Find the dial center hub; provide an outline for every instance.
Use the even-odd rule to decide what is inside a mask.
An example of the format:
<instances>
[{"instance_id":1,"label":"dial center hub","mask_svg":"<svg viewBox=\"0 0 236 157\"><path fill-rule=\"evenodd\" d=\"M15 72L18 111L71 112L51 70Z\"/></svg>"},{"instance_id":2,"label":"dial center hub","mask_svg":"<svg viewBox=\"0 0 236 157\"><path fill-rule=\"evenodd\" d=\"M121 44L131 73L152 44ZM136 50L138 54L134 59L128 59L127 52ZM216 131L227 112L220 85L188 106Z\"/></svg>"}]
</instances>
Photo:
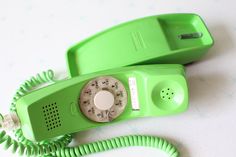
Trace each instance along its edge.
<instances>
[{"instance_id":1,"label":"dial center hub","mask_svg":"<svg viewBox=\"0 0 236 157\"><path fill-rule=\"evenodd\" d=\"M94 99L94 104L98 109L103 110L107 110L109 109L113 106L114 102L115 98L114 100L114 96L111 92L104 90L103 90L99 91L99 92L95 94Z\"/></svg>"}]
</instances>

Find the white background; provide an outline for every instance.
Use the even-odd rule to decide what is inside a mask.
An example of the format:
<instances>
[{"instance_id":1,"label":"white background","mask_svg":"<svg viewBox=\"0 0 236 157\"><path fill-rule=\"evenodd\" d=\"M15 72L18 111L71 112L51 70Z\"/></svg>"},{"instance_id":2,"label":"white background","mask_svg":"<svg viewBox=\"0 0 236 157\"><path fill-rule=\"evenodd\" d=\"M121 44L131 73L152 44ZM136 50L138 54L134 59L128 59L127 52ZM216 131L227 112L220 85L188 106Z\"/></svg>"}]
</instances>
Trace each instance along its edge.
<instances>
[{"instance_id":1,"label":"white background","mask_svg":"<svg viewBox=\"0 0 236 157\"><path fill-rule=\"evenodd\" d=\"M181 0L163 1L157 0L66 0L0 0L0 69L1 73L0 90L0 96L1 100L0 111L7 114L11 98L19 84L30 76L36 73L50 68L56 71L59 77L63 77L67 75L65 53L68 48L75 43L97 32L123 22L146 16L166 13L187 12L191 12L199 14L203 18L207 25L215 40L215 45L202 60L194 64L187 66L187 78L189 83L190 97L190 106L187 112L175 116L137 119L122 123L96 129L89 131L78 133L77 140L80 143L85 143L117 136L121 135L136 134L154 135L167 138L179 148L182 157L236 157L236 105L235 101L236 97L236 47L234 46L236 41L236 3L232 0L209 0L205 1ZM166 155L158 150L149 148L132 147L91 155L91 157L106 157L111 156L115 157L124 156L129 157L134 156L138 157L149 156L161 156L165 157ZM0 147L0 156L13 156L9 151L5 151Z\"/></svg>"}]
</instances>

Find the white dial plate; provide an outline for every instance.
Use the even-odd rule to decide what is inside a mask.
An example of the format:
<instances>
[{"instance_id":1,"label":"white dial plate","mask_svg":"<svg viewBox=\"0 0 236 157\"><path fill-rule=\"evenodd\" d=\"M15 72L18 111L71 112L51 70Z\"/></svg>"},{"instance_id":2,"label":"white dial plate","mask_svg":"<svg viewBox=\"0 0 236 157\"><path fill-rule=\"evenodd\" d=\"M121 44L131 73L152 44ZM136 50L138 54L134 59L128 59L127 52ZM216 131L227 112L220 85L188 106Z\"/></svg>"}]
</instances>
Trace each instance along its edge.
<instances>
[{"instance_id":1,"label":"white dial plate","mask_svg":"<svg viewBox=\"0 0 236 157\"><path fill-rule=\"evenodd\" d=\"M125 88L123 84L118 80L112 77L108 76L103 76L105 77L99 77L92 80L88 82L82 90L80 94L79 105L80 103L80 108L82 112L85 116L91 120L98 122L109 122L118 117L124 110L126 106L127 102L127 93Z\"/></svg>"}]
</instances>

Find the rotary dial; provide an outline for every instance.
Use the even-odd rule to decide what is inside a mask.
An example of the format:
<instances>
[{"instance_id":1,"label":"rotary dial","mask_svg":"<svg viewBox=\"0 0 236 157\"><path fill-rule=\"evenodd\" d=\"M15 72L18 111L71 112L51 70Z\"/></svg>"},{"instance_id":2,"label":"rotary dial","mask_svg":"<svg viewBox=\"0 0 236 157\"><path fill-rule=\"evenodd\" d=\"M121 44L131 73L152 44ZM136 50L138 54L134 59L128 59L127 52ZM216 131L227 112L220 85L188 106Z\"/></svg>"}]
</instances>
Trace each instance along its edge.
<instances>
[{"instance_id":1,"label":"rotary dial","mask_svg":"<svg viewBox=\"0 0 236 157\"><path fill-rule=\"evenodd\" d=\"M81 111L82 111L85 116L91 120L97 122L109 122L118 117L124 110L126 106L127 102L127 93L125 88L123 84L118 80L114 78L109 76L104 76L106 77L101 77L95 78L95 79L88 82L82 90L80 96L79 102Z\"/></svg>"}]
</instances>

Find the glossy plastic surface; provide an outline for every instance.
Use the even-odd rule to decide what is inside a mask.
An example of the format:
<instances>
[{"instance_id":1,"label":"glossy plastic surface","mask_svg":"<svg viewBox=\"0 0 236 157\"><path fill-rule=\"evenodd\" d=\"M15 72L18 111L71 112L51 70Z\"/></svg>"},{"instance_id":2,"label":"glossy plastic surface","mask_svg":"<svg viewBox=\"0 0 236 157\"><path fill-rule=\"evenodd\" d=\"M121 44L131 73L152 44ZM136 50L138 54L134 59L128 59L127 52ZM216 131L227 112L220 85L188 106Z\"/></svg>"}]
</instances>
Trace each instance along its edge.
<instances>
[{"instance_id":1,"label":"glossy plastic surface","mask_svg":"<svg viewBox=\"0 0 236 157\"><path fill-rule=\"evenodd\" d=\"M148 17L136 20L119 25L97 34L77 44L70 49L67 54L67 60L69 72L71 77L89 73L131 65L163 63L186 64L197 60L201 58L213 44L213 40L206 26L201 18L195 14L167 14L165 15L161 15Z\"/></svg>"},{"instance_id":2,"label":"glossy plastic surface","mask_svg":"<svg viewBox=\"0 0 236 157\"><path fill-rule=\"evenodd\" d=\"M150 116L160 116L176 114L185 111L188 105L188 91L183 66L171 64L172 65L156 65L134 66L120 68L84 75L65 80L32 92L21 98L16 102L16 110L20 120L24 136L30 140L39 141L62 135L76 132L121 121L128 120L134 118ZM111 122L107 123L98 123L90 120L83 115L79 108L79 98L82 88L91 80L100 76L111 76L117 79L123 83L127 91L128 97L128 102L125 111L117 118ZM133 110L131 101L129 84L128 82L129 78L135 78L137 82L137 89L138 99L140 106L140 110Z\"/></svg>"}]
</instances>

